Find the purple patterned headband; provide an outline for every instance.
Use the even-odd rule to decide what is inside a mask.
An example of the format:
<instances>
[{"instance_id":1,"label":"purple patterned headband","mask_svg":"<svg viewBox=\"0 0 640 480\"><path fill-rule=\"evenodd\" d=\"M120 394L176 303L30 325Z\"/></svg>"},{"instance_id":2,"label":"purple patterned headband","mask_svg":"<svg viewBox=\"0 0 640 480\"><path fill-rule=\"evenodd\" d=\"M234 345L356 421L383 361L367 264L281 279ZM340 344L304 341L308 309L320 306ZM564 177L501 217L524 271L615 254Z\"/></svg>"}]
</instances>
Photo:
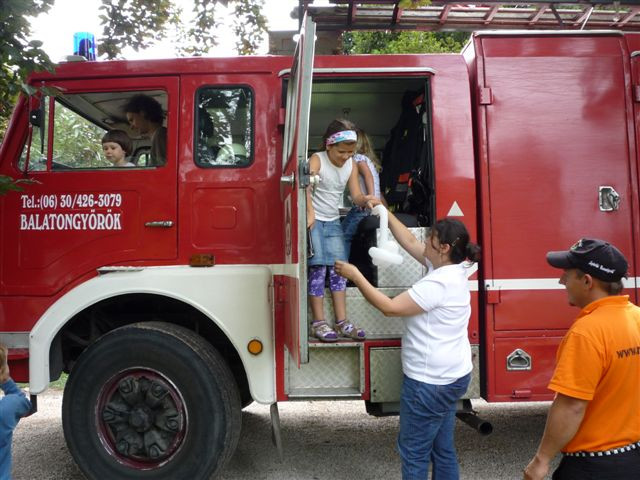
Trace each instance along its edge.
<instances>
[{"instance_id":1,"label":"purple patterned headband","mask_svg":"<svg viewBox=\"0 0 640 480\"><path fill-rule=\"evenodd\" d=\"M353 142L357 141L357 133L352 130L347 130L343 131L340 131L333 134L328 137L326 141L326 146L331 145L345 141L351 142L352 140Z\"/></svg>"}]
</instances>

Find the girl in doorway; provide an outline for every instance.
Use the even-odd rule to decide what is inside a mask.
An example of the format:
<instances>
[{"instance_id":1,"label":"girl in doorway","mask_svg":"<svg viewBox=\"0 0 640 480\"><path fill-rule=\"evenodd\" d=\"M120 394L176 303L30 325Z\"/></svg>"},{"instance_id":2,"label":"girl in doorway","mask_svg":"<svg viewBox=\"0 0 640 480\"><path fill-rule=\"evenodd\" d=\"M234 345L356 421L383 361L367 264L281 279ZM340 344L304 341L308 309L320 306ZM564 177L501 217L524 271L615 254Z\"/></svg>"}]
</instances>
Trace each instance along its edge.
<instances>
[{"instance_id":1,"label":"girl in doorway","mask_svg":"<svg viewBox=\"0 0 640 480\"><path fill-rule=\"evenodd\" d=\"M311 175L320 175L321 181L315 188L311 186L307 188L307 225L313 254L308 260L308 292L312 315L312 335L324 342L334 342L341 336L356 340L365 340L366 334L364 330L356 326L346 318L346 280L335 273L333 266L336 260L348 260L345 253L343 232L340 222L339 204L345 188L347 185L353 201L358 206L371 208L381 202L372 195L363 195L359 186L357 169L352 158L356 150L357 136L354 125L347 120L337 119L330 123L323 137L323 150L313 154L309 160ZM325 283L327 269L335 316L335 330L330 327L326 321L323 308Z\"/></svg>"},{"instance_id":2,"label":"girl in doorway","mask_svg":"<svg viewBox=\"0 0 640 480\"><path fill-rule=\"evenodd\" d=\"M356 148L357 152L353 157L358 171L359 184L362 192L373 196L379 200L384 204L380 190L380 180L379 178L380 164L376 154L372 147L371 142L367 134L362 129L357 128L358 139ZM366 216L370 215L370 211L364 208L354 205L342 222L342 225L344 233L346 257L349 259L352 240L355 234L359 224Z\"/></svg>"}]
</instances>

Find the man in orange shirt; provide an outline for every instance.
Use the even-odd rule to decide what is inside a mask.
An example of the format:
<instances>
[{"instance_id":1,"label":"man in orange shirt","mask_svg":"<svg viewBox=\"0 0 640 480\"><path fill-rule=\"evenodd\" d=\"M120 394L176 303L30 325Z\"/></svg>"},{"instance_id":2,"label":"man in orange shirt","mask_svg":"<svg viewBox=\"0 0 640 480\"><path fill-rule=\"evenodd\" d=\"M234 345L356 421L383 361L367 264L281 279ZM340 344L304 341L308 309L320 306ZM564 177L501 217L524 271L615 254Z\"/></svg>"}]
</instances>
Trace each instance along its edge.
<instances>
[{"instance_id":1,"label":"man in orange shirt","mask_svg":"<svg viewBox=\"0 0 640 480\"><path fill-rule=\"evenodd\" d=\"M556 395L549 412L544 433L536 454L524 471L524 480L543 480L548 473L551 461L560 450L563 457L552 478L556 480L576 479L585 480L593 479L622 480L640 479L640 308L630 303L627 295L620 295L623 287L622 278L626 277L628 264L621 252L614 246L601 240L583 238L566 251L549 252L546 259L550 265L564 270L559 282L565 286L570 304L580 308L580 313L560 344L557 354L557 365L549 385Z\"/></svg>"}]
</instances>

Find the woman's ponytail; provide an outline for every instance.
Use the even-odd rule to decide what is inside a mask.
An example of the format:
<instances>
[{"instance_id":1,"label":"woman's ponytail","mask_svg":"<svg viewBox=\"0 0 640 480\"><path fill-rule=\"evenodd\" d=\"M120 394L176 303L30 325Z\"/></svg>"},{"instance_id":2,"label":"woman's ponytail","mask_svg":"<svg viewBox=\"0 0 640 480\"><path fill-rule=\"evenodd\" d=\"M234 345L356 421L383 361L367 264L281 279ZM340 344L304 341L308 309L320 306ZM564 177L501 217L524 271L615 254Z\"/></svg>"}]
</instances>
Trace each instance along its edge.
<instances>
[{"instance_id":1,"label":"woman's ponytail","mask_svg":"<svg viewBox=\"0 0 640 480\"><path fill-rule=\"evenodd\" d=\"M473 262L479 261L481 248L476 244L469 241L469 234L464 224L459 220L452 218L445 218L437 221L433 228L440 243L451 245L450 258L452 262L458 264L468 259Z\"/></svg>"}]
</instances>

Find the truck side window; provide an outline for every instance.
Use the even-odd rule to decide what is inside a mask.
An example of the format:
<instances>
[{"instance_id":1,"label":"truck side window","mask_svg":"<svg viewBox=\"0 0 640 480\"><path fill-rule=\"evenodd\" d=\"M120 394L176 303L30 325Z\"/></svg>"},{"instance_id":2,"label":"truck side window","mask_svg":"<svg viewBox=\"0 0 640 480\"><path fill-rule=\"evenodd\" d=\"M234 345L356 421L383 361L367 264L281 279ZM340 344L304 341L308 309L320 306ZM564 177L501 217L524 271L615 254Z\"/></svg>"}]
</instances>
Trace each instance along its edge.
<instances>
[{"instance_id":1,"label":"truck side window","mask_svg":"<svg viewBox=\"0 0 640 480\"><path fill-rule=\"evenodd\" d=\"M54 115L54 129L52 169L87 168L103 168L112 166L103 155L101 140L106 130L93 123L60 103L56 101Z\"/></svg>"},{"instance_id":2,"label":"truck side window","mask_svg":"<svg viewBox=\"0 0 640 480\"><path fill-rule=\"evenodd\" d=\"M28 139L24 146L18 165L20 170L24 172L27 158L27 151L29 151L29 171L42 171L46 170L47 153L48 143L48 111L49 97L42 97L35 107L30 113L30 121L32 129L31 140L29 146Z\"/></svg>"},{"instance_id":3,"label":"truck side window","mask_svg":"<svg viewBox=\"0 0 640 480\"><path fill-rule=\"evenodd\" d=\"M248 87L205 87L198 90L196 95L195 130L195 163L202 167L243 167L251 164L253 157L253 93Z\"/></svg>"},{"instance_id":4,"label":"truck side window","mask_svg":"<svg viewBox=\"0 0 640 480\"><path fill-rule=\"evenodd\" d=\"M137 91L84 92L70 93L53 97L44 97L41 103L35 98L31 99L30 121L33 128L30 146L29 171L47 171L47 158L51 158L50 169L56 171L74 169L111 169L123 166L148 167L159 166L166 164L166 127L164 126L168 97L166 92L161 90L143 90ZM126 164L114 163L112 155L110 162L103 150L102 141L106 133L115 130L123 131L130 140L125 156ZM127 108L144 108L133 100L142 96L158 107L152 114L135 110L135 122L131 122L128 117ZM53 109L52 148L50 153L48 135L50 109ZM24 170L28 145L25 145L20 160L19 167ZM156 129L151 129L151 117L156 121Z\"/></svg>"}]
</instances>

